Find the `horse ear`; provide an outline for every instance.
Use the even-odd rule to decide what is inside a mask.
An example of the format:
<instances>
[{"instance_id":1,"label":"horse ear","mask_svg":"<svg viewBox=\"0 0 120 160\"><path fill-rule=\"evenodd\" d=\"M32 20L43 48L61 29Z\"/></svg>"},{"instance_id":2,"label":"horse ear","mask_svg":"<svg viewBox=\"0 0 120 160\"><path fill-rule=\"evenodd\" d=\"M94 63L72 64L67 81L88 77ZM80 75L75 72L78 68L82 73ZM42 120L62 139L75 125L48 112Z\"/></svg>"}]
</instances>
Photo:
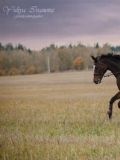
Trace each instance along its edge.
<instances>
[{"instance_id":1,"label":"horse ear","mask_svg":"<svg viewBox=\"0 0 120 160\"><path fill-rule=\"evenodd\" d=\"M91 56L92 60L95 62L97 62L97 58L96 58L93 56Z\"/></svg>"}]
</instances>

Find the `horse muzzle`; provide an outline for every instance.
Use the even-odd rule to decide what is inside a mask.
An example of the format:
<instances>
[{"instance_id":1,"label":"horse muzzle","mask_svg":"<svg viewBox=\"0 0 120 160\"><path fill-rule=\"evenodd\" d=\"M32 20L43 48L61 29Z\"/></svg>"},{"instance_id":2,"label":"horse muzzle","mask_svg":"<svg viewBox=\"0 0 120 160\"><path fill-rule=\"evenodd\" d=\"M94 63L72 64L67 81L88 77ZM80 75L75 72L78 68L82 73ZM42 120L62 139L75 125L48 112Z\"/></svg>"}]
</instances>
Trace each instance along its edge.
<instances>
[{"instance_id":1,"label":"horse muzzle","mask_svg":"<svg viewBox=\"0 0 120 160\"><path fill-rule=\"evenodd\" d=\"M100 78L96 79L96 78L93 80L95 84L100 84L101 83L101 79Z\"/></svg>"}]
</instances>

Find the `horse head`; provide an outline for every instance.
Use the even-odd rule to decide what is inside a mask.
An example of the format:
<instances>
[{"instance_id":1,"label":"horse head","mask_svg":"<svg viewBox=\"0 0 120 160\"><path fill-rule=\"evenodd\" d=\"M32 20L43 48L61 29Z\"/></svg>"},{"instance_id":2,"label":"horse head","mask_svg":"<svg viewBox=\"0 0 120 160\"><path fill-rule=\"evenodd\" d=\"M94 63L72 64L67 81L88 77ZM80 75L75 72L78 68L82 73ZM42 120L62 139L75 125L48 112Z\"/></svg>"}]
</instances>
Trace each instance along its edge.
<instances>
[{"instance_id":1,"label":"horse head","mask_svg":"<svg viewBox=\"0 0 120 160\"><path fill-rule=\"evenodd\" d=\"M91 56L92 60L93 59L95 67L94 68L94 76L93 80L95 84L97 84L101 83L101 81L104 75L108 68L107 64L105 64L104 60L101 60L103 59L99 56L97 57Z\"/></svg>"}]
</instances>

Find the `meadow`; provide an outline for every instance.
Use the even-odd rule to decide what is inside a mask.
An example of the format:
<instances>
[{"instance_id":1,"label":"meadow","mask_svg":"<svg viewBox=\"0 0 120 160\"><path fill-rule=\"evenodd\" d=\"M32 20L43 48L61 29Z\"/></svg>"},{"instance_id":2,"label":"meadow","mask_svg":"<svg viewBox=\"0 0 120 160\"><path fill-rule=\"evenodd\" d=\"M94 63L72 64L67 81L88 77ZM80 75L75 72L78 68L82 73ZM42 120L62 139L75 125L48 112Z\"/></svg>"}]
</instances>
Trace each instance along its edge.
<instances>
[{"instance_id":1,"label":"meadow","mask_svg":"<svg viewBox=\"0 0 120 160\"><path fill-rule=\"evenodd\" d=\"M120 111L117 106L117 102L114 105L113 119L110 122L107 116L108 104L110 98L117 92L117 88L114 77L104 78L100 85L95 85L92 80L93 79L93 75L92 71L82 71L80 72L69 72L57 73L20 76L8 76L0 77L0 159L3 160L120 160Z\"/></svg>"}]
</instances>

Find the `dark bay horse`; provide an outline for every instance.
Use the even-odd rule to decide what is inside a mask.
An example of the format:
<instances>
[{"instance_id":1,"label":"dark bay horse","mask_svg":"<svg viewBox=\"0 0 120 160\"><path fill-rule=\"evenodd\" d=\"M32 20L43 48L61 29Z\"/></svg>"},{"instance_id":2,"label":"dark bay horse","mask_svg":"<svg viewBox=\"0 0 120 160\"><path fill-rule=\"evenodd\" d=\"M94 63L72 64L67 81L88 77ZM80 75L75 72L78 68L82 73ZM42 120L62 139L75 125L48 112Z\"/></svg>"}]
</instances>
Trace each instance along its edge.
<instances>
[{"instance_id":1,"label":"dark bay horse","mask_svg":"<svg viewBox=\"0 0 120 160\"><path fill-rule=\"evenodd\" d=\"M115 77L116 79L117 84L119 91L119 92L118 92L110 99L109 104L109 109L107 113L108 113L109 119L113 118L112 117L113 104L116 100L120 99L120 59L120 55L106 54L108 55L103 55L95 57L93 56L91 56L94 62L95 67L94 70L94 83L97 84L101 83L102 78L103 78L105 73L106 73L107 70L110 70ZM120 108L120 100L118 103L118 107Z\"/></svg>"}]
</instances>

